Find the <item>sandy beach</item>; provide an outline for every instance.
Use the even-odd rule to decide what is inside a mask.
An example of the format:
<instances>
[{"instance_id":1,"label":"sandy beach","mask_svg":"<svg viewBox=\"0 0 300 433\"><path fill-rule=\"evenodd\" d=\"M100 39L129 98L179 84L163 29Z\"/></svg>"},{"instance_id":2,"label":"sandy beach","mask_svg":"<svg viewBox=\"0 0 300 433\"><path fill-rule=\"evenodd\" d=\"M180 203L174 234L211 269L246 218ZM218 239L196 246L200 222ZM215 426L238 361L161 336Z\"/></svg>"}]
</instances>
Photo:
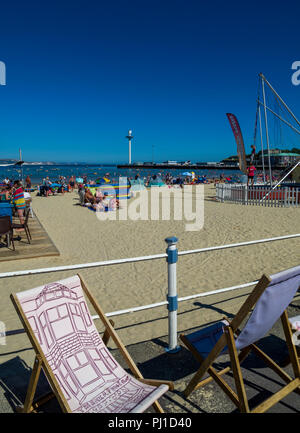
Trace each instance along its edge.
<instances>
[{"instance_id":1,"label":"sandy beach","mask_svg":"<svg viewBox=\"0 0 300 433\"><path fill-rule=\"evenodd\" d=\"M277 208L220 203L214 201L215 189L213 185L206 185L204 203L204 227L198 231L185 231L186 221L117 221L99 221L95 213L86 208L78 206L78 192L44 198L33 194L33 209L50 237L60 252L60 256L3 262L0 266L1 272L59 266L150 255L164 253L166 249L165 237L178 236L178 251L187 250L300 233L300 208ZM178 297L225 288L257 280L263 273L271 274L299 264L300 257L299 238L256 245L190 255L179 257L178 267ZM158 260L86 269L79 271L106 313L167 300L167 266L165 258ZM201 298L179 303L178 320L178 332L189 329L235 313L251 289L247 288L231 292ZM167 307L162 307L114 317L115 326L126 345L167 335L168 330ZM4 322L7 331L21 329L21 324L9 298L10 294L62 279L72 275L77 271L64 272L0 279L1 293L0 320ZM9 352L15 348L30 347L27 337L22 334L8 337L7 346L0 349Z\"/></svg>"}]
</instances>

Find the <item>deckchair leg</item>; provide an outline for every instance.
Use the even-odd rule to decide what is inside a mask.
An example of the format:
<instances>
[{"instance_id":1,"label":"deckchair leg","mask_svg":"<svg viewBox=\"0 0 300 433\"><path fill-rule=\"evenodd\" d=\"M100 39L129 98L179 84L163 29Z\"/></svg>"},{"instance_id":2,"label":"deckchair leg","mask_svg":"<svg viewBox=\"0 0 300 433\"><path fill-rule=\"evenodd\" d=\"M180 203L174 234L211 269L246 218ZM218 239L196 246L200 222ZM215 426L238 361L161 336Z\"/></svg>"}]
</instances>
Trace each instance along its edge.
<instances>
[{"instance_id":1,"label":"deckchair leg","mask_svg":"<svg viewBox=\"0 0 300 433\"><path fill-rule=\"evenodd\" d=\"M152 404L152 405L156 412L159 413L164 413L164 411L161 406L158 402L159 401L157 401Z\"/></svg>"},{"instance_id":2,"label":"deckchair leg","mask_svg":"<svg viewBox=\"0 0 300 433\"><path fill-rule=\"evenodd\" d=\"M213 362L226 345L226 339L224 334L223 334L214 347L209 356L204 359L199 369L193 377L189 383L184 391L185 396L188 397L193 390L197 387L197 385L206 372L210 367ZM182 340L182 336L180 336L181 338Z\"/></svg>"},{"instance_id":3,"label":"deckchair leg","mask_svg":"<svg viewBox=\"0 0 300 433\"><path fill-rule=\"evenodd\" d=\"M38 408L46 403L52 399L55 398L55 393L54 395L53 391L50 391L44 395L40 397L36 400L33 402L32 406L34 409L38 409Z\"/></svg>"},{"instance_id":4,"label":"deckchair leg","mask_svg":"<svg viewBox=\"0 0 300 433\"><path fill-rule=\"evenodd\" d=\"M293 379L283 370L265 353L259 348L255 344L251 344L253 352L259 357L276 373L286 382L288 383L292 381Z\"/></svg>"},{"instance_id":5,"label":"deckchair leg","mask_svg":"<svg viewBox=\"0 0 300 433\"><path fill-rule=\"evenodd\" d=\"M24 406L17 409L20 412L27 413L32 412L33 409L32 405L37 385L41 370L42 365L42 361L39 355L36 355L32 372L29 384L25 401Z\"/></svg>"},{"instance_id":6,"label":"deckchair leg","mask_svg":"<svg viewBox=\"0 0 300 433\"><path fill-rule=\"evenodd\" d=\"M227 337L228 348L230 356L233 374L239 399L240 405L240 411L243 412L249 413L249 407L245 389L242 375L241 371L240 364L236 348L235 343L233 332L230 326L225 328L225 333Z\"/></svg>"}]
</instances>

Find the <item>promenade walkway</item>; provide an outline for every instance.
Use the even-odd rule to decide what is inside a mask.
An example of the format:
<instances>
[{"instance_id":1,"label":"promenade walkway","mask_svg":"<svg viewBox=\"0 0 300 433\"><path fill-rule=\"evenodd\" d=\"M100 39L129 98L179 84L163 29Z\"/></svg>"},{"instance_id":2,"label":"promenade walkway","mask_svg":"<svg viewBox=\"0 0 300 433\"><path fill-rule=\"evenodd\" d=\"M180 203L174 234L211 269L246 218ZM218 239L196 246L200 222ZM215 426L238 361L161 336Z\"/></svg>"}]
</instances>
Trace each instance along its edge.
<instances>
[{"instance_id":1,"label":"promenade walkway","mask_svg":"<svg viewBox=\"0 0 300 433\"><path fill-rule=\"evenodd\" d=\"M171 380L175 382L175 390L169 392L161 398L161 403L166 413L182 413L186 414L195 413L237 413L236 408L213 382L191 394L188 399L184 397L183 392L188 382L198 367L197 363L188 351L184 348L175 354L169 354L164 351L167 346L167 336L150 340L127 346L129 351L142 373L144 377ZM29 340L25 334L16 334L7 337L7 344L0 347L0 413L13 413L15 405L24 402L25 395L31 372L34 356ZM249 398L250 408L255 406L262 400L278 390L282 381L259 360L254 355L250 355L242 365L245 381L246 391ZM284 359L287 354L280 322L277 322L267 336L261 340L260 347L272 356L278 362ZM300 398L297 394L292 393L269 410L270 413L300 413ZM42 406L41 411L47 413L60 413L61 410L55 399ZM290 317L300 314L300 298L299 293L287 310ZM38 395L43 394L49 390L47 379L41 378L38 388ZM219 364L222 368L227 360L226 355L219 359ZM226 379L230 385L233 385L233 378L231 374L227 374ZM117 360L123 363L117 352L112 346L112 351ZM285 370L292 376L290 365ZM116 318L116 330L118 330L118 323Z\"/></svg>"}]
</instances>

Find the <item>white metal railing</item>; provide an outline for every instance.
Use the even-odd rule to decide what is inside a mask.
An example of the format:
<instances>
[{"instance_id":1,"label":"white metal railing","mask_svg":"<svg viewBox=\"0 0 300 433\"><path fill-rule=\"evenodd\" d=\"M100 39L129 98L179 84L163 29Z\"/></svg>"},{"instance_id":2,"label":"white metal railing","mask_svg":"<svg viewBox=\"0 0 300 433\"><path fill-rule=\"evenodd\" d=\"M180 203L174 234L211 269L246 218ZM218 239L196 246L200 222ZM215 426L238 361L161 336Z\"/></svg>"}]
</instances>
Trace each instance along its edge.
<instances>
[{"instance_id":1,"label":"white metal railing","mask_svg":"<svg viewBox=\"0 0 300 433\"><path fill-rule=\"evenodd\" d=\"M166 253L148 256L137 257L114 260L54 267L29 270L0 273L0 279L5 278L38 274L82 269L86 268L106 266L150 260L166 258L168 266L168 290L167 301L126 309L108 313L105 314L108 317L135 312L167 305L169 311L168 315L169 325L169 346L167 351L171 353L177 352L180 348L177 344L177 303L201 297L239 289L251 286L257 283L256 281L203 293L196 294L180 298L177 297L177 264L178 256L183 255L207 252L231 248L240 247L300 237L300 233L277 237L237 243L184 251L178 252L177 247L177 238L173 237L165 239L168 245ZM13 335L24 331L18 330L16 331L9 331L6 335ZM99 316L93 316L95 320Z\"/></svg>"},{"instance_id":2,"label":"white metal railing","mask_svg":"<svg viewBox=\"0 0 300 433\"><path fill-rule=\"evenodd\" d=\"M250 186L239 184L216 184L216 199L221 202L229 202L238 203L246 205L259 205L271 207L295 207L300 206L300 187L278 187L270 191L264 186Z\"/></svg>"}]
</instances>

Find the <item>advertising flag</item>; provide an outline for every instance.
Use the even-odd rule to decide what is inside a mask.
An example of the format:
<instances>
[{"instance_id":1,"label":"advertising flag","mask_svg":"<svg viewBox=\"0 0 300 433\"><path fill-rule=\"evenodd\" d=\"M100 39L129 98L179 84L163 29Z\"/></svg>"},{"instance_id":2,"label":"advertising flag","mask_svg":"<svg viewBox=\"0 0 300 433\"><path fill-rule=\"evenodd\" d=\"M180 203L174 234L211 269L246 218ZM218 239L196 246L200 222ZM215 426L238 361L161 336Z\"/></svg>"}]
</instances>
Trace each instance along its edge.
<instances>
[{"instance_id":1,"label":"advertising flag","mask_svg":"<svg viewBox=\"0 0 300 433\"><path fill-rule=\"evenodd\" d=\"M231 113L226 113L232 129L237 145L237 152L239 160L239 167L241 171L245 174L247 174L247 166L245 152L244 143L240 127L237 119L235 115Z\"/></svg>"}]
</instances>

